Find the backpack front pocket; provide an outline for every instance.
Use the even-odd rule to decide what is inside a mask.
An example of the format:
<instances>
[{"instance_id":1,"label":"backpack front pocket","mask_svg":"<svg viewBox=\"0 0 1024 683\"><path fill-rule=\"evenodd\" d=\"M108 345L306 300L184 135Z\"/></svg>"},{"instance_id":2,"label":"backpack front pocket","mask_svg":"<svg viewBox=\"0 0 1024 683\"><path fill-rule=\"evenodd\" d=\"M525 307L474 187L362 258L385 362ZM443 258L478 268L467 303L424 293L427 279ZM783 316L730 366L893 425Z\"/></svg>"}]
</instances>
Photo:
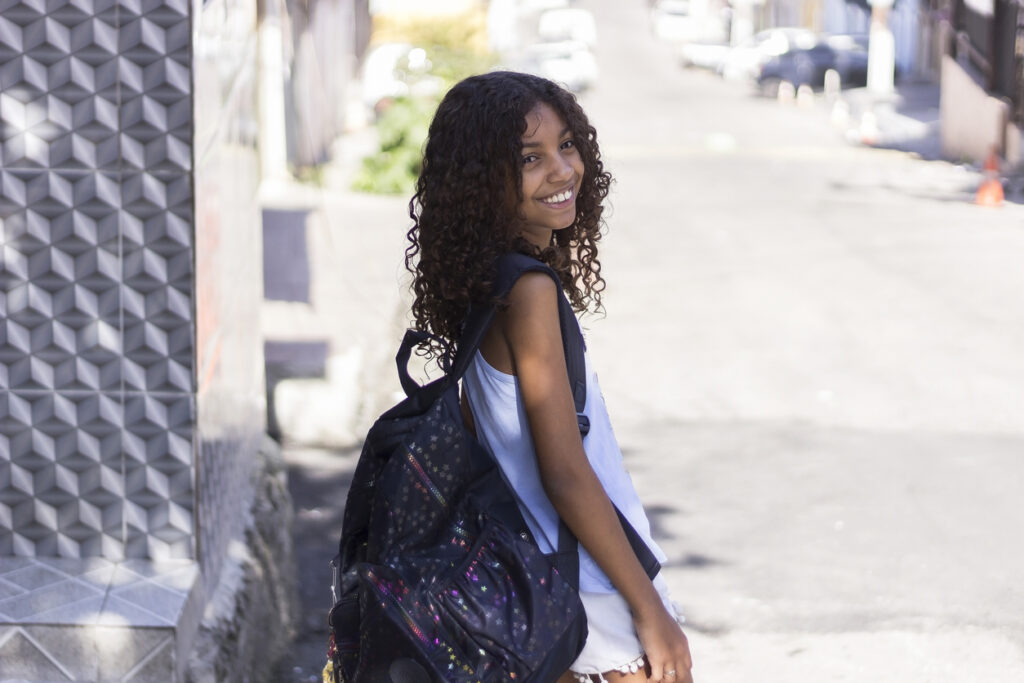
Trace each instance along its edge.
<instances>
[{"instance_id":1,"label":"backpack front pocket","mask_svg":"<svg viewBox=\"0 0 1024 683\"><path fill-rule=\"evenodd\" d=\"M585 636L585 621L577 592L554 567L535 545L525 541L501 524L483 519L482 528L464 562L454 570L443 584L436 586L434 597L439 608L440 626L447 632L460 635L456 644L477 679L485 681L525 680L550 657L553 643L564 642L566 632L583 624L580 648ZM577 652L563 653L565 671L575 658Z\"/></svg>"}]
</instances>

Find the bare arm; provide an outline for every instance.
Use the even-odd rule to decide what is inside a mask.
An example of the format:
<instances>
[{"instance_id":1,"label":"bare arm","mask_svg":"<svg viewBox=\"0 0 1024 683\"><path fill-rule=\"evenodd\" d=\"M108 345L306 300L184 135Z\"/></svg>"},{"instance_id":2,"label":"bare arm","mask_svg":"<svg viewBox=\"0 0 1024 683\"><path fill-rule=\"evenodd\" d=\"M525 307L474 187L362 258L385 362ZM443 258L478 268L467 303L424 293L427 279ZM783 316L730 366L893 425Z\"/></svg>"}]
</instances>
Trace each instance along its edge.
<instances>
[{"instance_id":1,"label":"bare arm","mask_svg":"<svg viewBox=\"0 0 1024 683\"><path fill-rule=\"evenodd\" d=\"M556 284L548 275L529 272L519 280L510 295L508 308L499 321L510 350L538 460L541 480L555 509L609 578L629 605L652 667L652 680L661 680L662 670L679 669L678 683L684 682L683 670L689 671L690 659L685 638L673 618L668 615L660 598L632 550L612 505L584 452L569 384L559 326Z\"/></svg>"}]
</instances>

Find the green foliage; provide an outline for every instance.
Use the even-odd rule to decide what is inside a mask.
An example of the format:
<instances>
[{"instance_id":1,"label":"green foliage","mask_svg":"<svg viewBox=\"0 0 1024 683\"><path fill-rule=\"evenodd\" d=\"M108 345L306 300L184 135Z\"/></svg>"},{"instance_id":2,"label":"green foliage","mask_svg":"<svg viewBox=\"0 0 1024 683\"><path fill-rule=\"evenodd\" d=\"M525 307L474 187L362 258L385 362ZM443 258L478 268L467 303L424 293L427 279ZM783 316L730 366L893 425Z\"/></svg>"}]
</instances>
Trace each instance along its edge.
<instances>
[{"instance_id":1,"label":"green foliage","mask_svg":"<svg viewBox=\"0 0 1024 683\"><path fill-rule=\"evenodd\" d=\"M379 39L404 42L423 47L427 54L427 69L413 70L406 59L396 65L396 70L415 93L417 83L435 81L438 92L432 96L421 95L399 98L387 106L376 123L381 149L363 160L361 169L352 186L359 191L386 194L411 194L421 167L422 150L433 114L443 94L457 82L471 75L488 71L495 63L495 58L481 47L486 44L483 17L466 17L461 20L435 19L398 22L394 19L375 23L375 33Z\"/></svg>"},{"instance_id":2,"label":"green foliage","mask_svg":"<svg viewBox=\"0 0 1024 683\"><path fill-rule=\"evenodd\" d=\"M436 103L430 99L409 97L396 99L386 110L377 123L380 145L379 151L363 159L362 167L353 184L354 190L382 194L410 194L417 178L422 164L422 148Z\"/></svg>"}]
</instances>

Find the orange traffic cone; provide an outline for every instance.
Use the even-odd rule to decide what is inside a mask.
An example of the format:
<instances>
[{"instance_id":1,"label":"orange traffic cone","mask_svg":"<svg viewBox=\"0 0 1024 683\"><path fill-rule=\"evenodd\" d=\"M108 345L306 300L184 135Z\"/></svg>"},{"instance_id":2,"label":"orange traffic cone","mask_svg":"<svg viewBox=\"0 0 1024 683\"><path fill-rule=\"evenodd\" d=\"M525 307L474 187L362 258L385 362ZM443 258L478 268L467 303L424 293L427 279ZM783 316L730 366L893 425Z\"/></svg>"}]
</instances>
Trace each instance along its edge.
<instances>
[{"instance_id":1,"label":"orange traffic cone","mask_svg":"<svg viewBox=\"0 0 1024 683\"><path fill-rule=\"evenodd\" d=\"M984 164L983 170L985 178L976 192L975 205L990 207L1000 207L1004 200L1004 192L999 177L999 161L995 147L993 146Z\"/></svg>"}]
</instances>

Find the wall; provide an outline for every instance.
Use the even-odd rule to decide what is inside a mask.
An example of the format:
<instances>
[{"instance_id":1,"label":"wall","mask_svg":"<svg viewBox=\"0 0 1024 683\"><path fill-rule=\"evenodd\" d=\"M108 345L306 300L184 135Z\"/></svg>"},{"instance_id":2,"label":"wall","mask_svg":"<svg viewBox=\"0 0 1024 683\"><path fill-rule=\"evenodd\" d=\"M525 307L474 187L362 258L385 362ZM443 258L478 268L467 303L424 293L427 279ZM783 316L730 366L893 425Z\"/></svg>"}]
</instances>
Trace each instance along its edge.
<instances>
[{"instance_id":1,"label":"wall","mask_svg":"<svg viewBox=\"0 0 1024 683\"><path fill-rule=\"evenodd\" d=\"M229 539L241 537L252 501L256 453L263 430L262 348L258 337L261 263L254 91L256 8L251 0L6 0L0 10L0 680L178 680L209 589L216 583Z\"/></svg>"},{"instance_id":2,"label":"wall","mask_svg":"<svg viewBox=\"0 0 1024 683\"><path fill-rule=\"evenodd\" d=\"M241 0L214 0L196 8L194 60L190 8L186 0L93 0L71 3L15 3L4 8L0 29L2 49L0 216L3 220L2 331L0 338L0 399L7 418L0 423L2 451L0 555L166 559L197 557L196 482L200 509L208 502L204 487L226 474L243 481L228 452L247 450L260 431L259 345L241 331L255 329L260 291L259 219L255 211L255 123L252 100L255 6ZM196 75L195 119L193 115L193 70ZM217 501L231 492L218 485Z\"/></svg>"},{"instance_id":3,"label":"wall","mask_svg":"<svg viewBox=\"0 0 1024 683\"><path fill-rule=\"evenodd\" d=\"M5 2L0 25L0 66L2 70L0 204L4 258L0 268L0 407L0 555L125 558L190 558L195 556L193 427L195 415L193 350L192 107L189 6L185 0L146 2L90 0L75 2Z\"/></svg>"},{"instance_id":4,"label":"wall","mask_svg":"<svg viewBox=\"0 0 1024 683\"><path fill-rule=\"evenodd\" d=\"M254 458L265 428L262 343L255 331L259 329L259 308L262 298L262 235L258 201L259 165L257 150L257 7L253 0L207 0L196 14L194 79L196 88L195 131L196 244L197 406L196 444L199 560L206 580L216 579L228 541L241 535L252 490Z\"/></svg>"},{"instance_id":5,"label":"wall","mask_svg":"<svg viewBox=\"0 0 1024 683\"><path fill-rule=\"evenodd\" d=\"M947 55L943 58L941 70L940 125L942 151L945 156L956 159L963 158L979 161L984 160L994 145L1003 154L1006 135L1009 107L1006 102L991 96L984 89L963 67Z\"/></svg>"}]
</instances>

